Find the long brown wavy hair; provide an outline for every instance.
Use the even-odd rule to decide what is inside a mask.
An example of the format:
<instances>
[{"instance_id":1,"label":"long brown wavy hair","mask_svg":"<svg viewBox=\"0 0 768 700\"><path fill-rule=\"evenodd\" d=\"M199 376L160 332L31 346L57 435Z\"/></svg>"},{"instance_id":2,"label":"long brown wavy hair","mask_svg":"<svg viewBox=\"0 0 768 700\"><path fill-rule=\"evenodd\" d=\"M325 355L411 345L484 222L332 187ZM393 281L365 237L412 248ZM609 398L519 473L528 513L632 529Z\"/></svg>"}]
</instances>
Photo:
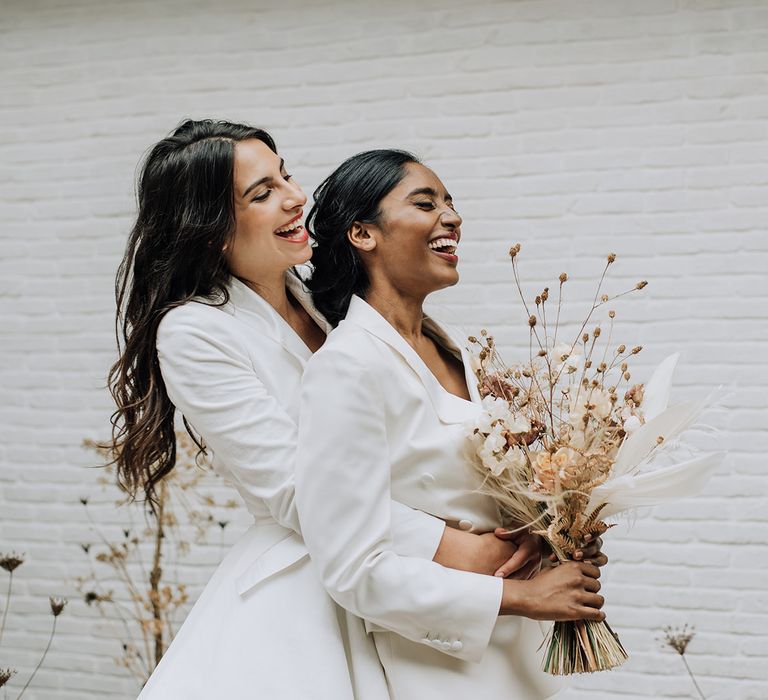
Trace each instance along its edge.
<instances>
[{"instance_id":1,"label":"long brown wavy hair","mask_svg":"<svg viewBox=\"0 0 768 700\"><path fill-rule=\"evenodd\" d=\"M227 284L230 277L223 250L233 235L235 224L234 161L235 143L252 139L260 140L276 153L275 143L266 131L241 124L213 120L187 121L150 150L140 170L137 187L138 213L127 242L126 251L117 272L115 288L117 306L116 331L119 357L108 374L108 386L117 407L111 417L112 437L109 447L117 470L118 483L134 499L142 491L151 510L156 509L158 484L176 464L175 407L169 399L160 371L156 347L157 326L168 311L195 298L204 298L217 305L228 301ZM203 445L184 420L187 429L201 450Z\"/></svg>"}]
</instances>

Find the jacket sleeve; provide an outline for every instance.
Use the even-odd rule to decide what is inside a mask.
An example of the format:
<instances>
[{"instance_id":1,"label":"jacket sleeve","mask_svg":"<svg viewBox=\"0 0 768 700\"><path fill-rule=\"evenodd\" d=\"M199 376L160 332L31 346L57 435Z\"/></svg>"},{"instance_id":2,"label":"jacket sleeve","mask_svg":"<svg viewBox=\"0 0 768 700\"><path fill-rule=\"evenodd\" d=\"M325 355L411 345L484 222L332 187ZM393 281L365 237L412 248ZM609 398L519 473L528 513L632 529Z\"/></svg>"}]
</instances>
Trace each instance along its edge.
<instances>
[{"instance_id":1,"label":"jacket sleeve","mask_svg":"<svg viewBox=\"0 0 768 700\"><path fill-rule=\"evenodd\" d=\"M449 569L429 560L400 555L394 548L390 503L390 471L383 399L370 367L363 365L358 354L332 347L322 349L309 362L303 381L296 477L297 504L306 544L330 595L345 608L375 624L459 658L478 662L487 646L499 612L503 583L500 578Z\"/></svg>"},{"instance_id":2,"label":"jacket sleeve","mask_svg":"<svg viewBox=\"0 0 768 700\"><path fill-rule=\"evenodd\" d=\"M295 507L294 470L297 430L293 420L259 380L234 319L218 309L190 304L169 312L160 324L156 343L162 375L169 397L228 470L238 486L264 502L277 523L299 532L299 523ZM442 520L392 501L392 511L396 546L400 553L432 559L438 547L445 525Z\"/></svg>"}]
</instances>

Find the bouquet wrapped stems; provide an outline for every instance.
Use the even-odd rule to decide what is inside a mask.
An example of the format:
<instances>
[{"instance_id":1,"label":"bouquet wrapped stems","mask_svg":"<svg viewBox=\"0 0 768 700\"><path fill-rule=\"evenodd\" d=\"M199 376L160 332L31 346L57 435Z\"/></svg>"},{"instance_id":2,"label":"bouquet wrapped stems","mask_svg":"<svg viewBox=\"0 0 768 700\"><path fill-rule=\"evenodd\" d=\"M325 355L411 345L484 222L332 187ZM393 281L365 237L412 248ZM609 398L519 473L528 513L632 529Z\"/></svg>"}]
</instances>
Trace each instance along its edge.
<instances>
[{"instance_id":1,"label":"bouquet wrapped stems","mask_svg":"<svg viewBox=\"0 0 768 700\"><path fill-rule=\"evenodd\" d=\"M568 675L576 673L589 673L607 670L621 665L627 660L628 656L618 637L610 627L606 621L593 621L582 620L576 621L555 622L547 638L547 649L541 669L552 675Z\"/></svg>"}]
</instances>

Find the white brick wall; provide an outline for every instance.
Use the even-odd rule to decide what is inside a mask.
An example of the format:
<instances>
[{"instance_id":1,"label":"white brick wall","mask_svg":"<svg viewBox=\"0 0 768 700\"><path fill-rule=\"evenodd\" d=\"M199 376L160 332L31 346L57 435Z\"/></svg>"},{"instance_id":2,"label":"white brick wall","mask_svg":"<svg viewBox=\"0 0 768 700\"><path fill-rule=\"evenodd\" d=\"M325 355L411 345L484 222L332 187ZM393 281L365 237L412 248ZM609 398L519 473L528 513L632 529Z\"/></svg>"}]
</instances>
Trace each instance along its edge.
<instances>
[{"instance_id":1,"label":"white brick wall","mask_svg":"<svg viewBox=\"0 0 768 700\"><path fill-rule=\"evenodd\" d=\"M81 438L106 436L109 403L102 385L113 354L112 279L131 220L135 166L144 150L185 116L246 120L272 131L292 171L309 192L342 158L369 147L396 146L414 149L444 177L465 219L461 285L441 295L439 304L468 328L495 325L500 341L516 347L520 329L505 251L512 241L524 242L522 268L533 290L567 269L573 278L593 277L609 249L621 255L611 275L616 288L644 277L651 281L644 295L619 307L622 339L647 346L639 370L677 348L685 351L676 396L698 396L720 384L733 383L721 437L732 457L701 499L678 508L664 508L607 538L613 562L605 577L609 615L633 656L618 672L578 679L568 698L677 698L693 694L679 660L654 640L663 624L693 623L699 630L688 655L708 698L768 698L767 506L765 468L768 374L768 233L768 4L763 0L467 0L291 2L222 1L6 0L0 12L0 310L0 422L0 550L24 550L30 559L19 572L11 663L30 667L49 624L45 595L58 590L71 597L54 649L29 700L133 698L133 685L114 667L107 629L74 595L70 581L84 570L78 543L88 535L77 497L95 489L90 456L79 448ZM589 285L575 279L569 288L575 300L585 302ZM213 555L203 553L195 578L205 580Z\"/></svg>"}]
</instances>

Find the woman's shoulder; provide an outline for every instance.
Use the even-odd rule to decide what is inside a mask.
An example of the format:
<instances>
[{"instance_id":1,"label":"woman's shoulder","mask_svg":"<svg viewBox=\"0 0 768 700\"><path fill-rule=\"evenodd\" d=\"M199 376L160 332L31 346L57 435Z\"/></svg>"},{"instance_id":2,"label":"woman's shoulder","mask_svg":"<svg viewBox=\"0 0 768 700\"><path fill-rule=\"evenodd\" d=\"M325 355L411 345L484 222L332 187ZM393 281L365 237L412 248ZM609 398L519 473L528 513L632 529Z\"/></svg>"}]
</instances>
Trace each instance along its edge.
<instances>
[{"instance_id":1,"label":"woman's shoulder","mask_svg":"<svg viewBox=\"0 0 768 700\"><path fill-rule=\"evenodd\" d=\"M340 324L330 332L322 347L310 358L308 367L346 367L350 370L369 371L375 368L379 362L380 353L377 349L375 339L360 326L342 320Z\"/></svg>"},{"instance_id":2,"label":"woman's shoulder","mask_svg":"<svg viewBox=\"0 0 768 700\"><path fill-rule=\"evenodd\" d=\"M232 344L241 336L242 332L229 304L214 303L203 299L195 299L173 308L166 313L158 326L157 335L157 347L169 344L208 342Z\"/></svg>"}]
</instances>

